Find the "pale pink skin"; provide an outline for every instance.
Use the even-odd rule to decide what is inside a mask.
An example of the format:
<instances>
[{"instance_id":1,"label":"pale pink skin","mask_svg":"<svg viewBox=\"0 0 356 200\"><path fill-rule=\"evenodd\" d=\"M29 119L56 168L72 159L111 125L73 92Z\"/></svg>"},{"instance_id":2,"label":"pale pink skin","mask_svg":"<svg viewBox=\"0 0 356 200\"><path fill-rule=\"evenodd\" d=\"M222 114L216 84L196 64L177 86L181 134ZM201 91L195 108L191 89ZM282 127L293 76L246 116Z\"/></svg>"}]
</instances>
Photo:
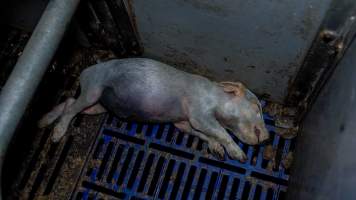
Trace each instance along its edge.
<instances>
[{"instance_id":1,"label":"pale pink skin","mask_svg":"<svg viewBox=\"0 0 356 200\"><path fill-rule=\"evenodd\" d=\"M267 140L269 136L264 124L258 98L245 88L241 96L224 91L222 86L203 77L180 71L163 63L149 59L141 58L129 58L127 59L113 60L92 66L83 71L80 77L81 93L78 99L70 98L56 107L42 118L39 123L40 128L47 126L59 118L59 122L55 126L52 139L55 143L63 137L73 117L81 112L88 114L99 114L109 110L120 117L142 121L159 122L172 122L181 130L192 134L208 142L210 150L222 158L225 149L231 158L246 161L246 155L233 140L226 129L230 129L240 140L248 144L255 145Z\"/></svg>"}]
</instances>

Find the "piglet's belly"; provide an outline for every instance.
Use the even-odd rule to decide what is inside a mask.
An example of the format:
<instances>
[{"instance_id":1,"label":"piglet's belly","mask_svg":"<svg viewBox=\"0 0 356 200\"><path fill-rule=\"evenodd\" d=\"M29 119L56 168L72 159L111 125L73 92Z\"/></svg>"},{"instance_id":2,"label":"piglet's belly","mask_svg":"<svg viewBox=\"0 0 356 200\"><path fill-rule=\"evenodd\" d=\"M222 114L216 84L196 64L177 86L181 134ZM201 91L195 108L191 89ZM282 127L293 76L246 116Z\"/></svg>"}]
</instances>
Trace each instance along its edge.
<instances>
[{"instance_id":1,"label":"piglet's belly","mask_svg":"<svg viewBox=\"0 0 356 200\"><path fill-rule=\"evenodd\" d=\"M100 103L110 112L116 115L117 117L130 119L138 121L157 122L172 122L185 120L186 118L181 106L179 99L171 98L160 98L137 96L139 95L131 96L130 95L120 96L116 95L111 89L105 89L100 99Z\"/></svg>"}]
</instances>

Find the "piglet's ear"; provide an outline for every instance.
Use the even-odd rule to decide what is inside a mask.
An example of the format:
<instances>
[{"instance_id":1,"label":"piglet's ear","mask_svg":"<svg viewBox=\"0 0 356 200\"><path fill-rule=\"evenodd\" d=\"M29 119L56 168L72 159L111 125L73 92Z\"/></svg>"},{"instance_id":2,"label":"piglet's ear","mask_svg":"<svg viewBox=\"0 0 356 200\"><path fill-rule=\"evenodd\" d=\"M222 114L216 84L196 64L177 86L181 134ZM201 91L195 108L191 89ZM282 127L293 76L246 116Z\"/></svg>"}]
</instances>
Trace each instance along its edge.
<instances>
[{"instance_id":1,"label":"piglet's ear","mask_svg":"<svg viewBox=\"0 0 356 200\"><path fill-rule=\"evenodd\" d=\"M220 82L219 85L222 86L224 91L228 93L233 93L235 96L242 97L245 95L246 88L242 83L238 82Z\"/></svg>"}]
</instances>

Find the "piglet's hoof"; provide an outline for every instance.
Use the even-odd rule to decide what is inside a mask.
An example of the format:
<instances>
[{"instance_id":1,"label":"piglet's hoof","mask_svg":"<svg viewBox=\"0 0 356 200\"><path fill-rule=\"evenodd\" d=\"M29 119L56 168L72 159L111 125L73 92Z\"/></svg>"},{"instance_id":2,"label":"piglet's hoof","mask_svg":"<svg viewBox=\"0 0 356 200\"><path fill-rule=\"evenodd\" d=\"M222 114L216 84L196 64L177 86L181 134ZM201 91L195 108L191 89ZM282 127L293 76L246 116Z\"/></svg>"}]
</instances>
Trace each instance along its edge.
<instances>
[{"instance_id":1,"label":"piglet's hoof","mask_svg":"<svg viewBox=\"0 0 356 200\"><path fill-rule=\"evenodd\" d=\"M44 119L39 120L37 124L37 127L40 128L44 128L49 124L47 120L48 119L42 118Z\"/></svg>"},{"instance_id":2,"label":"piglet's hoof","mask_svg":"<svg viewBox=\"0 0 356 200\"><path fill-rule=\"evenodd\" d=\"M60 126L59 127L58 125L54 127L53 135L52 135L51 139L53 143L58 143L63 137L66 131L65 129Z\"/></svg>"},{"instance_id":3,"label":"piglet's hoof","mask_svg":"<svg viewBox=\"0 0 356 200\"><path fill-rule=\"evenodd\" d=\"M208 148L209 146L209 149L213 155L215 157L220 160L225 160L225 151L222 145L216 142L210 142Z\"/></svg>"},{"instance_id":4,"label":"piglet's hoof","mask_svg":"<svg viewBox=\"0 0 356 200\"><path fill-rule=\"evenodd\" d=\"M240 159L238 160L243 163L244 163L248 160L247 159L246 155L242 155L244 156Z\"/></svg>"},{"instance_id":5,"label":"piglet's hoof","mask_svg":"<svg viewBox=\"0 0 356 200\"><path fill-rule=\"evenodd\" d=\"M245 154L240 148L239 146L234 143L230 143L230 144L226 146L226 149L230 157L235 160L239 160L239 161L243 162L247 160L247 156Z\"/></svg>"}]
</instances>

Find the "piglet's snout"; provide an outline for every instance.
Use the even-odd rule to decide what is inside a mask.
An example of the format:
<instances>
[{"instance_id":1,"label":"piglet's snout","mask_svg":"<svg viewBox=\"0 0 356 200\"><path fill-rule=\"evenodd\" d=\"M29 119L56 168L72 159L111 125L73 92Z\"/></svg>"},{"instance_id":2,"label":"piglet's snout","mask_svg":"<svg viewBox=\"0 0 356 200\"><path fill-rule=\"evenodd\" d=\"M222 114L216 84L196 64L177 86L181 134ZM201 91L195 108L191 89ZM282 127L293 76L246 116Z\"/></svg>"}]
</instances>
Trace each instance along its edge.
<instances>
[{"instance_id":1,"label":"piglet's snout","mask_svg":"<svg viewBox=\"0 0 356 200\"><path fill-rule=\"evenodd\" d=\"M260 138L261 132L255 125L254 130L254 132L257 137L258 143L260 143Z\"/></svg>"},{"instance_id":2,"label":"piglet's snout","mask_svg":"<svg viewBox=\"0 0 356 200\"><path fill-rule=\"evenodd\" d=\"M259 138L261 133L261 132L255 125L254 130L254 131L257 137Z\"/></svg>"},{"instance_id":3,"label":"piglet's snout","mask_svg":"<svg viewBox=\"0 0 356 200\"><path fill-rule=\"evenodd\" d=\"M269 138L267 137L268 138L264 138L262 134L260 129L259 128L255 126L254 128L254 132L258 140L258 143L262 143L266 141L268 141Z\"/></svg>"}]
</instances>

